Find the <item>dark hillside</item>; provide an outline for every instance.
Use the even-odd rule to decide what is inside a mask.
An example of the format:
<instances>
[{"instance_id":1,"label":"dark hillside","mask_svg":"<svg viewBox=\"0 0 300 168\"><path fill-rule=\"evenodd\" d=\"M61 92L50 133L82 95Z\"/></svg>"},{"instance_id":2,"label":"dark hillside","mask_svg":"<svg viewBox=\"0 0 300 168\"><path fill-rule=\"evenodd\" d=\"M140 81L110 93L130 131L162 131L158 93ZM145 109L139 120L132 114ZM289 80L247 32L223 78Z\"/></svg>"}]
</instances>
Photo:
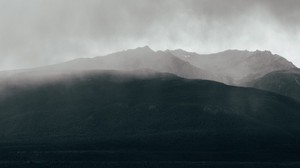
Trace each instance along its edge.
<instances>
[{"instance_id":1,"label":"dark hillside","mask_svg":"<svg viewBox=\"0 0 300 168\"><path fill-rule=\"evenodd\" d=\"M0 105L0 134L2 144L10 144L12 150L17 143L19 151L26 143L30 147L45 144L43 151L59 145L59 150L65 150L69 149L80 150L147 151L157 152L159 151L196 152L189 157L166 155L164 157L184 159L223 158L222 152L229 153L228 157L249 157L246 153L269 153L276 156L289 151L288 157L299 150L300 124L300 104L289 98L268 92L253 89L234 87L211 81L183 79L169 74L154 73L148 77L141 75L120 74L108 71L94 72L78 75L70 74L56 80L39 85L29 84L25 87L13 87L14 92L1 100ZM211 158L207 153L214 153ZM5 145L1 148L10 148ZM150 158L156 158L150 154ZM237 153L245 153L241 155Z\"/></svg>"}]
</instances>

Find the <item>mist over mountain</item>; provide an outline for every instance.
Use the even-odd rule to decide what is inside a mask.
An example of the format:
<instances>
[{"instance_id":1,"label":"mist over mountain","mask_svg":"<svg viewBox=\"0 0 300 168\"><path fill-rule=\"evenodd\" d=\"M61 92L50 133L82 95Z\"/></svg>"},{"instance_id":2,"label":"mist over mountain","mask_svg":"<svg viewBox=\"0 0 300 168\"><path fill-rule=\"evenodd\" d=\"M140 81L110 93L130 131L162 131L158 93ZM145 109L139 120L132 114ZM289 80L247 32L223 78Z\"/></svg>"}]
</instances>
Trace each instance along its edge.
<instances>
[{"instance_id":1,"label":"mist over mountain","mask_svg":"<svg viewBox=\"0 0 300 168\"><path fill-rule=\"evenodd\" d=\"M269 51L256 51L252 52L248 51L232 50L227 50L223 52L211 54L199 54L192 52L188 52L180 49L178 50L167 50L167 51L180 58L188 62L193 65L203 69L213 74L217 74L222 77L220 81L224 83L236 85L240 85L244 86L248 82L259 78L271 72L279 70L286 70L291 69L296 67L284 58L278 55L274 55Z\"/></svg>"},{"instance_id":2,"label":"mist over mountain","mask_svg":"<svg viewBox=\"0 0 300 168\"><path fill-rule=\"evenodd\" d=\"M133 161L153 160L192 161L212 160L273 161L298 160L300 148L300 106L298 94L300 78L298 69L290 62L283 58L268 51L250 51L229 50L219 53L204 55L178 50L154 51L146 46L92 58L83 58L48 66L10 71L0 72L0 159L31 160L56 160L60 161L81 159L85 161L99 160L106 161L116 160ZM32 150L39 154L31 154Z\"/></svg>"},{"instance_id":3,"label":"mist over mountain","mask_svg":"<svg viewBox=\"0 0 300 168\"><path fill-rule=\"evenodd\" d=\"M250 82L259 78L273 71L284 70L295 68L295 66L284 58L269 51L256 51L252 52L248 51L232 50L228 50L218 53L204 55L185 51L180 49L176 50L154 51L147 46L118 52L103 56L100 56L92 58L81 58L58 64L42 67L35 68L16 71L12 71L2 72L1 76L12 74L29 73L45 75L50 73L59 73L76 71L95 70L123 70L128 71L142 69L147 69L165 73L171 73L185 78L196 79L204 79L216 81L231 85L246 86Z\"/></svg>"},{"instance_id":4,"label":"mist over mountain","mask_svg":"<svg viewBox=\"0 0 300 168\"><path fill-rule=\"evenodd\" d=\"M139 47L135 49L131 49L110 54L105 56L101 56L92 58L83 58L77 59L62 63L48 66L22 70L14 72L12 70L10 74L28 73L26 74L33 73L35 74L40 73L44 75L51 73L60 73L76 71L97 70L116 70L129 71L142 69L146 69L153 70L159 72L163 72L175 74L184 78L199 79L217 80L216 76L183 60L176 57L168 52L158 51L154 51L147 46L143 47Z\"/></svg>"},{"instance_id":5,"label":"mist over mountain","mask_svg":"<svg viewBox=\"0 0 300 168\"><path fill-rule=\"evenodd\" d=\"M300 62L300 0L125 0L0 0L0 168L72 168L182 168L196 168L200 167L217 168L300 168L300 72Z\"/></svg>"}]
</instances>

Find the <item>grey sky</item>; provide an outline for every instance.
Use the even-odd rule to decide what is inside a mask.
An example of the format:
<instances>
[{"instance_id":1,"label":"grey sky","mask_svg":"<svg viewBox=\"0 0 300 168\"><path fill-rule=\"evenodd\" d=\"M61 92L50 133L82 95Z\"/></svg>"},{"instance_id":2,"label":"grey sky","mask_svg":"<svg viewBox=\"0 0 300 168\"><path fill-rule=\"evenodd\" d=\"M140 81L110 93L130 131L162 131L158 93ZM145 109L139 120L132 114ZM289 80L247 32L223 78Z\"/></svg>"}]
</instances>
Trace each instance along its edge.
<instances>
[{"instance_id":1,"label":"grey sky","mask_svg":"<svg viewBox=\"0 0 300 168\"><path fill-rule=\"evenodd\" d=\"M101 55L120 50L147 45L156 50L160 50L181 48L187 50L202 53L216 52L228 49L270 50L287 58L300 67L300 0L192 0L25 0L0 0L0 69L10 69L37 66L56 63L80 57L91 57Z\"/></svg>"}]
</instances>

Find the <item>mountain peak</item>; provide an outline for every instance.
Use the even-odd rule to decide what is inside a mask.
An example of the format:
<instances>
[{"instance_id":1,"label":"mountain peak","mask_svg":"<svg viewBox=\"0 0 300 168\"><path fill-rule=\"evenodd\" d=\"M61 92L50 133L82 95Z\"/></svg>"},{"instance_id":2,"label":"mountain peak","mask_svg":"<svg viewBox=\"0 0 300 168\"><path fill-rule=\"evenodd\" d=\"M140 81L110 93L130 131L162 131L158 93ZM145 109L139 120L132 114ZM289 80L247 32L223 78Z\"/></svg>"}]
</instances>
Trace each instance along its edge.
<instances>
[{"instance_id":1,"label":"mountain peak","mask_svg":"<svg viewBox=\"0 0 300 168\"><path fill-rule=\"evenodd\" d=\"M251 54L251 52L247 50L243 50L233 49L230 49L226 50L222 51L224 52L219 52L221 53L230 54L234 54L242 56L247 56ZM215 53L215 54L219 54L220 53Z\"/></svg>"},{"instance_id":2,"label":"mountain peak","mask_svg":"<svg viewBox=\"0 0 300 168\"><path fill-rule=\"evenodd\" d=\"M135 49L134 50L149 51L148 52L150 51L153 52L153 50L148 46L146 45L142 47L138 47Z\"/></svg>"},{"instance_id":3,"label":"mountain peak","mask_svg":"<svg viewBox=\"0 0 300 168\"><path fill-rule=\"evenodd\" d=\"M257 53L261 54L272 55L274 54L270 51L268 50L260 51L262 50L257 50L253 52L257 54Z\"/></svg>"},{"instance_id":4,"label":"mountain peak","mask_svg":"<svg viewBox=\"0 0 300 168\"><path fill-rule=\"evenodd\" d=\"M150 47L146 45L147 46L142 47L138 47L134 49L129 49L124 51L124 50L117 53L120 54L124 54L124 52L128 54L135 54L142 55L153 54L154 52Z\"/></svg>"}]
</instances>

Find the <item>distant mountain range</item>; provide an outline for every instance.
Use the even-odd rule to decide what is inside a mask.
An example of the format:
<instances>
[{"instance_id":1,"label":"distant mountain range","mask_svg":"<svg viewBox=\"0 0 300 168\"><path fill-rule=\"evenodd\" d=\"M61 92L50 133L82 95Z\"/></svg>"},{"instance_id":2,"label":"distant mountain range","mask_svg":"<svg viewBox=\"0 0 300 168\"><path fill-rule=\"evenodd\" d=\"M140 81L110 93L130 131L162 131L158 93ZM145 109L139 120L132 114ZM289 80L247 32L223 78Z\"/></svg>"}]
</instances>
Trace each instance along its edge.
<instances>
[{"instance_id":1,"label":"distant mountain range","mask_svg":"<svg viewBox=\"0 0 300 168\"><path fill-rule=\"evenodd\" d=\"M147 46L134 49L118 52L104 56L102 56L91 58L81 58L59 64L25 70L25 71L46 73L91 70L118 70L127 71L143 69L147 69L159 72L170 73L186 78L193 79L204 79L216 81L231 85L243 86L247 86L247 83L262 77L267 74L274 71L291 69L296 68L293 64L282 57L278 55L274 55L268 51L254 51L254 52L234 50L228 50L223 52L212 54L203 55L182 50L178 50L154 51Z\"/></svg>"},{"instance_id":2,"label":"distant mountain range","mask_svg":"<svg viewBox=\"0 0 300 168\"><path fill-rule=\"evenodd\" d=\"M258 79L258 81L266 75L278 71L288 71L293 69L297 69L297 67L287 60L279 55L273 54L269 51L253 51L227 50L222 52L211 54L199 54L192 52L188 52L180 49L176 50L154 51L147 46L134 49L131 49L114 53L104 56L100 56L92 58L81 58L58 64L30 69L4 72L0 73L0 78L10 77L13 78L20 76L16 78L29 78L29 76L39 76L44 78L48 75L53 75L61 73L76 71L99 70L117 70L122 71L145 70L150 70L165 73L170 73L182 77L190 79L202 79L216 81L230 85L248 87L253 87L274 92L295 98L294 94L298 95L298 91L294 93L290 92L283 92L276 89L271 89L258 84L254 84Z\"/></svg>"},{"instance_id":3,"label":"distant mountain range","mask_svg":"<svg viewBox=\"0 0 300 168\"><path fill-rule=\"evenodd\" d=\"M159 72L163 72L175 74L182 77L186 78L197 79L201 79L216 80L215 76L191 64L176 57L168 52L158 51L156 52L152 50L147 46L134 49L130 49L125 51L118 52L104 56L102 56L91 58L83 58L77 59L59 64L26 70L25 71L48 73L55 72L61 73L62 72L78 71L89 70L109 70L130 71L134 70L147 69Z\"/></svg>"}]
</instances>

